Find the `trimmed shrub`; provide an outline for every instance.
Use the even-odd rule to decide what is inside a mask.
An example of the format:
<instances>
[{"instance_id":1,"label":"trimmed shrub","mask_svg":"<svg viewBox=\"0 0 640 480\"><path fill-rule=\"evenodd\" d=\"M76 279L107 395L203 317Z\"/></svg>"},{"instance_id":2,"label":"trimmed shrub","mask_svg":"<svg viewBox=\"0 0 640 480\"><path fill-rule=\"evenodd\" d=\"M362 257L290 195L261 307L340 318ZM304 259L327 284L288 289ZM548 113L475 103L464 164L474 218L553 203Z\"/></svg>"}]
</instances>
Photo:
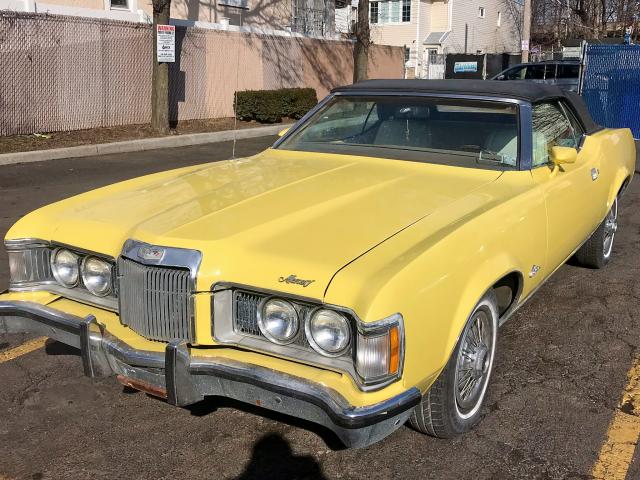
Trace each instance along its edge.
<instances>
[{"instance_id":1,"label":"trimmed shrub","mask_svg":"<svg viewBox=\"0 0 640 480\"><path fill-rule=\"evenodd\" d=\"M236 92L236 117L241 120L254 120L264 123L274 123L279 122L285 117L299 119L318 103L315 90L311 88L286 88L288 89L243 91Z\"/></svg>"}]
</instances>

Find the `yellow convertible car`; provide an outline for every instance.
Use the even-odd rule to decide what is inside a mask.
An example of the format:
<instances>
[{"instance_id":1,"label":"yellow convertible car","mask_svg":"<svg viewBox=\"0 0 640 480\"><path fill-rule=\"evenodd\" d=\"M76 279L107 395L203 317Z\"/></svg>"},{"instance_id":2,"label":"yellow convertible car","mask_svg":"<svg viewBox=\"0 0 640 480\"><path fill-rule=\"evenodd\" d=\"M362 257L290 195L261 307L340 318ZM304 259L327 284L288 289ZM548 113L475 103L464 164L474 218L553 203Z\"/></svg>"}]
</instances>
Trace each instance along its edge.
<instances>
[{"instance_id":1,"label":"yellow convertible car","mask_svg":"<svg viewBox=\"0 0 640 480\"><path fill-rule=\"evenodd\" d=\"M479 421L494 363L498 328L569 258L594 269L610 261L617 225L618 199L634 173L635 147L629 130L597 127L578 96L551 86L515 82L374 80L336 89L267 150L255 156L158 173L102 188L44 207L22 218L5 236L10 265L10 290L0 296L0 332L37 332L80 349L85 374L92 377L115 375L121 383L181 406L201 401L206 396L226 397L314 422L331 429L347 446L362 447L382 439L408 421L418 431L445 439L469 430Z\"/></svg>"}]
</instances>

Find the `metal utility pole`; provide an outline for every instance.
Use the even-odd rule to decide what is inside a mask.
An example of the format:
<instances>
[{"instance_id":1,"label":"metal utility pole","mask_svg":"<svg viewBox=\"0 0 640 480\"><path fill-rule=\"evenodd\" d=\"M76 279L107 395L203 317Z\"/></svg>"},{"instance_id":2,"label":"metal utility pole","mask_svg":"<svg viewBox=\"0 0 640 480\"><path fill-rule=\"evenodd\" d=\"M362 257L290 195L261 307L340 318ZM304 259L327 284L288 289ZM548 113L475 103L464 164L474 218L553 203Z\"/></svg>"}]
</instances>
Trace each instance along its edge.
<instances>
[{"instance_id":1,"label":"metal utility pole","mask_svg":"<svg viewBox=\"0 0 640 480\"><path fill-rule=\"evenodd\" d=\"M522 35L522 63L527 63L529 60L530 38L531 22L531 0L524 0L523 22Z\"/></svg>"}]
</instances>

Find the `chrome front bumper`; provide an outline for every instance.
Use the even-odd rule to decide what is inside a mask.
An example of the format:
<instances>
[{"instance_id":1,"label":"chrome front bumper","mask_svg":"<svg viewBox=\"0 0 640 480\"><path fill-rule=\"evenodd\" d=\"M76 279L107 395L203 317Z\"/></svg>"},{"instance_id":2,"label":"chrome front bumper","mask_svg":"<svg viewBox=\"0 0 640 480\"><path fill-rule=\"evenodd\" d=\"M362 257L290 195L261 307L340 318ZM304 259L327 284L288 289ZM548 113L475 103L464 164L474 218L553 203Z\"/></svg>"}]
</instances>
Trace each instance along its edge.
<instances>
[{"instance_id":1,"label":"chrome front bumper","mask_svg":"<svg viewBox=\"0 0 640 480\"><path fill-rule=\"evenodd\" d=\"M336 391L316 383L267 368L222 358L198 357L196 349L190 349L184 339L168 342L165 352L137 351L108 333L91 314L83 319L37 303L21 301L0 301L0 333L36 333L80 349L85 376L96 377L116 375L122 383L164 398L171 404L181 406L195 403L207 396L222 396L313 422L329 428L349 447L364 447L382 439L401 426L409 417L413 407L419 403L421 396L417 388L410 389L397 396L380 403L363 407L353 407Z\"/></svg>"}]
</instances>

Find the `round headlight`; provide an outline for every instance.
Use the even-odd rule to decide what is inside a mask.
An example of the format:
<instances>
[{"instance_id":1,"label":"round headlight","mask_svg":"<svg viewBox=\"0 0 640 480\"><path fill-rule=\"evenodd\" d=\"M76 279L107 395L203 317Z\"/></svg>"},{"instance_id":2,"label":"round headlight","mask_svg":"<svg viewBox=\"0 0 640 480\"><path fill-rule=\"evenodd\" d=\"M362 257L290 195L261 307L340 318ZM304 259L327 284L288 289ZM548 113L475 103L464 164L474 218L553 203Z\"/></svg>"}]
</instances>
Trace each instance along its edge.
<instances>
[{"instance_id":1,"label":"round headlight","mask_svg":"<svg viewBox=\"0 0 640 480\"><path fill-rule=\"evenodd\" d=\"M66 249L59 249L53 253L51 260L51 265L53 274L55 278L62 286L70 288L74 287L78 284L79 274L78 255Z\"/></svg>"},{"instance_id":2,"label":"round headlight","mask_svg":"<svg viewBox=\"0 0 640 480\"><path fill-rule=\"evenodd\" d=\"M97 296L103 297L111 293L112 287L112 268L111 264L95 257L87 257L82 261L81 272L83 282L88 291Z\"/></svg>"},{"instance_id":3,"label":"round headlight","mask_svg":"<svg viewBox=\"0 0 640 480\"><path fill-rule=\"evenodd\" d=\"M323 309L319 309L314 312L305 326L307 337L311 346L318 352L326 356L339 356L349 347L351 332L349 322L346 317L339 313L331 310Z\"/></svg>"},{"instance_id":4,"label":"round headlight","mask_svg":"<svg viewBox=\"0 0 640 480\"><path fill-rule=\"evenodd\" d=\"M262 306L258 320L258 326L263 335L276 344L287 344L292 342L298 332L299 324L298 315L292 304L284 300L278 299L268 299Z\"/></svg>"}]
</instances>

